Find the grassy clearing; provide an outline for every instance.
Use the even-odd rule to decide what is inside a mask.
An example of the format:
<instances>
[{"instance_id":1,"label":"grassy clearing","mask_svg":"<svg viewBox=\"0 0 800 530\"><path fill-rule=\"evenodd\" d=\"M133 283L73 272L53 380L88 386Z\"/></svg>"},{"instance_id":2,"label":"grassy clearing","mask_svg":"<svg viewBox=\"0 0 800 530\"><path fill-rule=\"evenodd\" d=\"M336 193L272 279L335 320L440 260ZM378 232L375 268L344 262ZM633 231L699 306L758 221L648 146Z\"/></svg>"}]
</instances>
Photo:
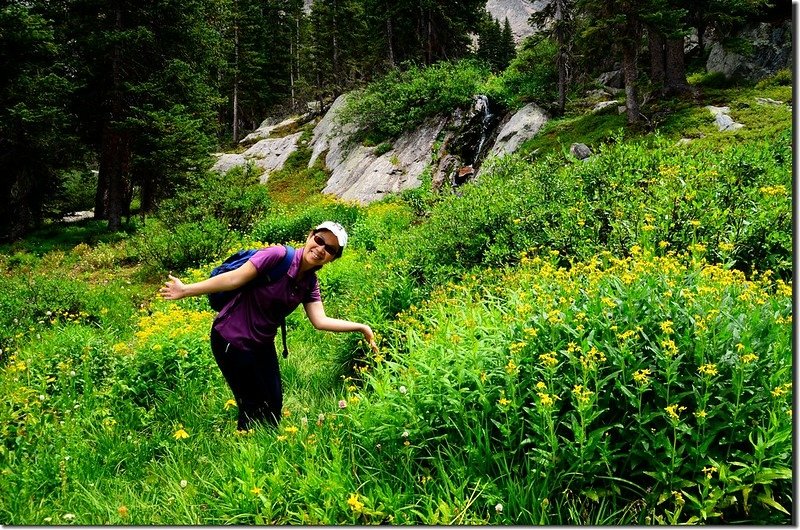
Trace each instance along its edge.
<instances>
[{"instance_id":1,"label":"grassy clearing","mask_svg":"<svg viewBox=\"0 0 800 530\"><path fill-rule=\"evenodd\" d=\"M17 525L282 524L788 524L793 511L792 370L791 160L788 114L779 107L743 106L755 93L727 91L734 118L751 126L730 136L701 129L702 107L675 110L675 127L658 140L613 136L612 115L571 119L571 128L593 124L615 138L589 163L572 163L558 147L534 162L518 156L499 161L459 197L435 197L424 189L366 207L318 198L300 210L267 200L255 189L244 199L216 180L208 189L224 200L202 202L232 219L253 203L268 213L221 237L218 256L208 252L210 211L176 200L172 213L187 229L167 233L156 223L131 236L104 242L89 222L79 237L70 229L7 249L0 266L0 523ZM208 332L213 316L202 297L168 304L154 296L172 247L184 249L182 277L190 282L205 277L215 261L241 246L302 241L312 225L330 217L345 223L352 237L349 250L319 274L328 315L370 322L379 335L380 354L371 354L356 335L317 333L299 311L289 318L289 358L281 361L286 404L280 427L236 434L234 403L208 348ZM305 171L300 154L284 175L286 200L312 201L313 187L289 178ZM695 129L697 140L687 148L676 148L673 140ZM757 92L780 100L787 87L775 86ZM557 133L540 146L557 146Z\"/></svg>"}]
</instances>

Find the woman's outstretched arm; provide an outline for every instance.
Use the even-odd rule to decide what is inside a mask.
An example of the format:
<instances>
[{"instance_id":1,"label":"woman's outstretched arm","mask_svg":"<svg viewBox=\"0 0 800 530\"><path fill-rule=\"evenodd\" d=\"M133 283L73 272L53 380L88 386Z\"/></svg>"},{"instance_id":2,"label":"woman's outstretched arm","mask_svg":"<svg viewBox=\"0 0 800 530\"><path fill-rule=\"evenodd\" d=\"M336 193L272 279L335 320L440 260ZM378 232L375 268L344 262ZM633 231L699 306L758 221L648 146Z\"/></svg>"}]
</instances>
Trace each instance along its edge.
<instances>
[{"instance_id":1,"label":"woman's outstretched arm","mask_svg":"<svg viewBox=\"0 0 800 530\"><path fill-rule=\"evenodd\" d=\"M377 353L378 350L372 329L366 324L328 317L325 313L323 303L318 301L304 304L304 308L309 320L316 329L335 332L359 332L363 334L371 349Z\"/></svg>"},{"instance_id":2,"label":"woman's outstretched arm","mask_svg":"<svg viewBox=\"0 0 800 530\"><path fill-rule=\"evenodd\" d=\"M176 300L187 297L232 290L242 286L257 277L257 270L253 264L248 261L240 267L234 270L226 272L199 282L189 284L185 284L178 278L170 274L169 279L159 291L162 298L169 300Z\"/></svg>"}]
</instances>

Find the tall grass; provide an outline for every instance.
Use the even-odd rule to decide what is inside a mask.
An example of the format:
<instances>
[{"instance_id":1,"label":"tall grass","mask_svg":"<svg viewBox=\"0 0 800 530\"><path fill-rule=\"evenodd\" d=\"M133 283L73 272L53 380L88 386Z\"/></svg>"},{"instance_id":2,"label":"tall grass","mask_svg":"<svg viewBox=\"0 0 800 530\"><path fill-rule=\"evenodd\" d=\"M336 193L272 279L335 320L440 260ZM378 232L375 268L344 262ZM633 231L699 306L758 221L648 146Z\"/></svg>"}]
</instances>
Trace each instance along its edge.
<instances>
[{"instance_id":1,"label":"tall grass","mask_svg":"<svg viewBox=\"0 0 800 530\"><path fill-rule=\"evenodd\" d=\"M377 332L381 351L373 354L358 335L316 332L299 310L289 317L289 359L280 359L286 398L280 426L237 433L235 404L208 348L208 333L213 317L203 296L166 303L155 294L167 271L141 253L141 237L77 244L68 238L37 250L18 245L0 260L0 523L17 525L284 524L787 524L793 512L792 299L788 136L783 133L755 142L748 138L723 149L683 149L662 140L635 142L618 138L588 163L575 163L555 154L535 163L517 156L495 161L460 197L434 197L430 191L365 207L324 200L304 210L281 209L253 190L248 200L218 189L231 216L251 199L269 212L232 231L214 252L200 248L197 232L185 231L184 280L204 279L217 260L240 247L302 242L312 225L327 218L343 221L352 236L348 250L319 273L327 315L368 322Z\"/></svg>"}]
</instances>

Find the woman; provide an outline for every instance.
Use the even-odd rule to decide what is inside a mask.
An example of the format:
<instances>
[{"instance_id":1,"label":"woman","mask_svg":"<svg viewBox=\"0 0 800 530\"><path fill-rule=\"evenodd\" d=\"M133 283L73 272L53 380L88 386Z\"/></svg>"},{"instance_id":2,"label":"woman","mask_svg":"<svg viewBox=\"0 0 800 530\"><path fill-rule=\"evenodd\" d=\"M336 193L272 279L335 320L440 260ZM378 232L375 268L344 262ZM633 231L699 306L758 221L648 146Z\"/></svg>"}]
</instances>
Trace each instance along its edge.
<instances>
[{"instance_id":1,"label":"woman","mask_svg":"<svg viewBox=\"0 0 800 530\"><path fill-rule=\"evenodd\" d=\"M372 350L378 351L373 333L369 325L328 317L325 313L320 294L316 271L326 264L341 256L347 242L347 235L341 224L326 221L310 232L304 246L296 251L286 274L271 283L248 286L220 311L213 323L211 333L211 347L217 363L234 395L239 409L238 430L248 430L256 422L263 421L275 426L279 422L282 409L282 388L277 355L274 343L277 330L284 318L302 303L308 318L316 329L339 332L361 331ZM287 253L282 245L257 251L242 267L193 284L185 284L172 275L159 292L164 299L177 300L186 297L233 290L243 286L277 265Z\"/></svg>"}]
</instances>

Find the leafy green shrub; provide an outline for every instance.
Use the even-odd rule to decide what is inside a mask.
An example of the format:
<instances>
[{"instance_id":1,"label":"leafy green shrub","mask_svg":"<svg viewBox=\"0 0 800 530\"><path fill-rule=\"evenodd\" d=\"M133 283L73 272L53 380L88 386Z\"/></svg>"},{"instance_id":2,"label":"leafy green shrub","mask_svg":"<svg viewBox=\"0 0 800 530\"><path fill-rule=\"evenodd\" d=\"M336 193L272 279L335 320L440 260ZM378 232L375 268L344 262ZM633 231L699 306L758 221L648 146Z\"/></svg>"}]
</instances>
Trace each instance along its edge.
<instances>
[{"instance_id":1,"label":"leafy green shrub","mask_svg":"<svg viewBox=\"0 0 800 530\"><path fill-rule=\"evenodd\" d=\"M391 142L383 142L375 147L374 152L375 156L380 156L392 150L393 148Z\"/></svg>"},{"instance_id":2,"label":"leafy green shrub","mask_svg":"<svg viewBox=\"0 0 800 530\"><path fill-rule=\"evenodd\" d=\"M273 206L265 187L259 183L255 169L250 165L243 167L235 167L224 175L213 172L209 172L174 197L164 201L160 204L156 215L166 226L172 226L213 219L233 230L244 232L250 229L255 221L268 213Z\"/></svg>"},{"instance_id":3,"label":"leafy green shrub","mask_svg":"<svg viewBox=\"0 0 800 530\"><path fill-rule=\"evenodd\" d=\"M381 202L369 206L365 213L353 224L350 232L351 244L354 248L363 248L369 251L375 250L383 242L388 242L394 239L396 235L404 232L409 229L413 220L414 212L403 204L396 202Z\"/></svg>"},{"instance_id":4,"label":"leafy green shrub","mask_svg":"<svg viewBox=\"0 0 800 530\"><path fill-rule=\"evenodd\" d=\"M517 156L503 157L484 166L479 183L465 186L461 197L446 198L433 209L428 226L415 231L414 260L427 278L458 273L462 268L516 262L526 252L556 252L566 261L584 259L604 249L625 257L636 245L663 253L700 252L713 262L730 262L743 271L770 269L785 279L791 277L790 209L790 143L785 135L753 145L730 146L720 152L704 149L690 150L659 139L651 144L618 141L601 146L597 155L584 162L565 164L554 155L532 164Z\"/></svg>"},{"instance_id":5,"label":"leafy green shrub","mask_svg":"<svg viewBox=\"0 0 800 530\"><path fill-rule=\"evenodd\" d=\"M687 80L690 84L702 87L720 89L730 87L734 85L734 81L730 79L722 72L707 72L703 71L687 76Z\"/></svg>"},{"instance_id":6,"label":"leafy green shrub","mask_svg":"<svg viewBox=\"0 0 800 530\"><path fill-rule=\"evenodd\" d=\"M339 222L348 232L361 216L360 206L332 200L320 200L317 204L294 211L273 212L256 222L250 233L251 237L257 240L270 243L304 242L312 229L323 221L329 220Z\"/></svg>"},{"instance_id":7,"label":"leafy green shrub","mask_svg":"<svg viewBox=\"0 0 800 530\"><path fill-rule=\"evenodd\" d=\"M376 145L393 138L423 123L426 119L439 115L448 115L456 108L468 104L483 80L487 77L488 71L485 66L477 62L465 60L455 63L443 62L425 67L412 66L403 71L393 70L383 78L370 84L362 91L349 98L337 118L339 122L356 125L361 134L358 141L368 134Z\"/></svg>"},{"instance_id":8,"label":"leafy green shrub","mask_svg":"<svg viewBox=\"0 0 800 530\"><path fill-rule=\"evenodd\" d=\"M137 325L136 340L131 344L121 343L114 347L122 354L120 372L115 391L121 399L131 399L136 405L150 407L170 394L176 392L189 381L208 383L216 375L213 358L208 351L208 330L214 314L209 311L184 310L180 305L172 303L157 309L149 314L141 316Z\"/></svg>"},{"instance_id":9,"label":"leafy green shrub","mask_svg":"<svg viewBox=\"0 0 800 530\"><path fill-rule=\"evenodd\" d=\"M157 220L149 220L133 242L134 251L145 265L160 272L171 271L177 272L193 266L220 258L229 247L235 236L233 232L220 220L210 218L202 221L184 222L174 225L169 225Z\"/></svg>"},{"instance_id":10,"label":"leafy green shrub","mask_svg":"<svg viewBox=\"0 0 800 530\"><path fill-rule=\"evenodd\" d=\"M64 172L58 183L58 187L54 198L47 203L47 208L52 216L59 219L70 212L91 210L94 208L95 194L97 187L97 173L93 171L73 171Z\"/></svg>"},{"instance_id":11,"label":"leafy green shrub","mask_svg":"<svg viewBox=\"0 0 800 530\"><path fill-rule=\"evenodd\" d=\"M458 283L435 290L425 302L400 316L393 331L401 363L376 357L356 411L351 412L360 449L355 460L393 475L430 476L434 482L451 475L442 471L467 467L473 478L496 476L487 505L501 498L509 522L565 523L541 499L557 507L570 492L596 502L607 497L618 514L636 502L641 505L628 522L641 524L648 520L671 524L682 522L786 521L791 507L791 287L766 275L748 282L741 273L698 261L687 263L640 253L627 260L604 254L566 270L539 259L527 260L516 270L484 271L480 277L467 274ZM514 477L538 477L535 486L516 489ZM404 457L390 462L371 448ZM444 459L440 467L430 463Z\"/></svg>"},{"instance_id":12,"label":"leafy green shrub","mask_svg":"<svg viewBox=\"0 0 800 530\"><path fill-rule=\"evenodd\" d=\"M762 89L774 86L792 86L793 82L793 77L791 69L781 69L771 76L761 80L756 85L756 89Z\"/></svg>"},{"instance_id":13,"label":"leafy green shrub","mask_svg":"<svg viewBox=\"0 0 800 530\"><path fill-rule=\"evenodd\" d=\"M0 350L8 351L56 326L70 323L119 330L126 329L130 324L130 318L135 309L134 303L140 300L135 290L127 289L124 281L112 280L101 286L89 286L82 280L51 272L47 273L37 270L22 276L0 276Z\"/></svg>"},{"instance_id":14,"label":"leafy green shrub","mask_svg":"<svg viewBox=\"0 0 800 530\"><path fill-rule=\"evenodd\" d=\"M543 105L556 99L557 74L555 67L556 46L551 40L527 40L506 70L499 76L491 76L479 90L484 93L493 101L501 102L506 108L514 108L520 104L533 101Z\"/></svg>"}]
</instances>

